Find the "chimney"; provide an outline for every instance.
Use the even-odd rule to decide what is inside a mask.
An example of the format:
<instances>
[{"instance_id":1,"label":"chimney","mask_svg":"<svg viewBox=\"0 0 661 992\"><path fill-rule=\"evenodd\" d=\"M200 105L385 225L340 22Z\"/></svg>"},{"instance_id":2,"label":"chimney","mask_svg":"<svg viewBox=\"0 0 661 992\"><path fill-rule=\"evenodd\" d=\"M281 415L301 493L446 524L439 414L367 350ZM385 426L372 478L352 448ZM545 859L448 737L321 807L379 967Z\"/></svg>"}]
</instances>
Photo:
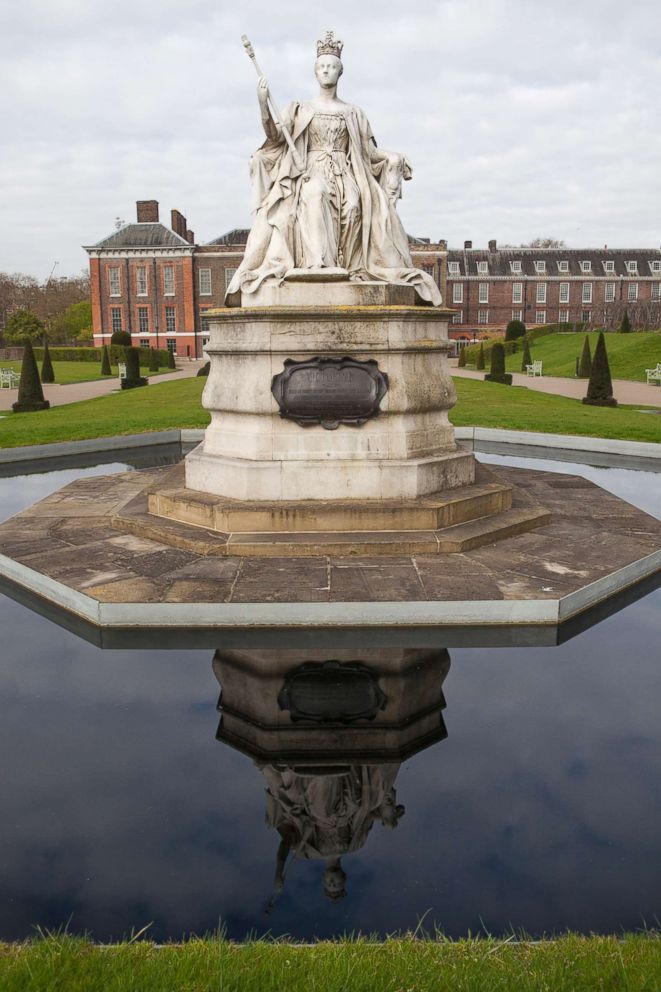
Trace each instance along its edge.
<instances>
[{"instance_id":1,"label":"chimney","mask_svg":"<svg viewBox=\"0 0 661 992\"><path fill-rule=\"evenodd\" d=\"M497 243L496 239L493 239L488 241L488 249L490 253L496 252L497 248Z\"/></svg>"},{"instance_id":2,"label":"chimney","mask_svg":"<svg viewBox=\"0 0 661 992\"><path fill-rule=\"evenodd\" d=\"M464 250L468 250L472 249L472 241L467 239L464 243Z\"/></svg>"},{"instance_id":3,"label":"chimney","mask_svg":"<svg viewBox=\"0 0 661 992\"><path fill-rule=\"evenodd\" d=\"M171 229L177 234L185 240L186 238L187 222L185 217L177 210L173 209L171 212Z\"/></svg>"},{"instance_id":4,"label":"chimney","mask_svg":"<svg viewBox=\"0 0 661 992\"><path fill-rule=\"evenodd\" d=\"M448 245L446 239L439 239L438 244L438 245L441 250L447 250Z\"/></svg>"},{"instance_id":5,"label":"chimney","mask_svg":"<svg viewBox=\"0 0 661 992\"><path fill-rule=\"evenodd\" d=\"M194 232L190 230L186 230L186 239L190 245L194 245L195 243L195 239Z\"/></svg>"},{"instance_id":6,"label":"chimney","mask_svg":"<svg viewBox=\"0 0 661 992\"><path fill-rule=\"evenodd\" d=\"M159 223L159 206L158 201L153 200L136 201L137 215L137 223Z\"/></svg>"}]
</instances>

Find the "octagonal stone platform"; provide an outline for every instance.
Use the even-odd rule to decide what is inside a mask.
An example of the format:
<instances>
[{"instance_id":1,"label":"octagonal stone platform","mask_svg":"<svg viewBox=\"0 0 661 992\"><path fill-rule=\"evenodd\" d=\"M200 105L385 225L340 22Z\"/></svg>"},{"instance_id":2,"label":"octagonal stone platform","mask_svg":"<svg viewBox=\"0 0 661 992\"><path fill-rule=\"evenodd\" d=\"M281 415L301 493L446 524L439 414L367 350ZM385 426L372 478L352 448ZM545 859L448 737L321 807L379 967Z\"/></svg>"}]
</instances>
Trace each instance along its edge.
<instances>
[{"instance_id":1,"label":"octagonal stone platform","mask_svg":"<svg viewBox=\"0 0 661 992\"><path fill-rule=\"evenodd\" d=\"M66 626L85 625L84 637L100 630L99 643L131 644L142 631L144 647L154 644L155 633L163 634L165 648L188 644L192 632L207 632L209 644L230 643L234 632L256 632L264 643L275 644L278 630L309 637L313 632L365 628L384 633L391 643L406 630L433 632L428 640L452 645L454 629L491 630L486 643L515 643L511 629L544 628L548 634L527 643L553 643L562 624L636 586L646 580L656 581L661 569L661 522L579 476L490 466L496 479L523 492L551 513L550 523L491 545L449 555L419 553L384 556L321 554L310 557L212 556L117 530L115 524L123 509L155 487L166 470L157 469L80 479L0 525L0 579L3 590Z\"/></svg>"}]
</instances>

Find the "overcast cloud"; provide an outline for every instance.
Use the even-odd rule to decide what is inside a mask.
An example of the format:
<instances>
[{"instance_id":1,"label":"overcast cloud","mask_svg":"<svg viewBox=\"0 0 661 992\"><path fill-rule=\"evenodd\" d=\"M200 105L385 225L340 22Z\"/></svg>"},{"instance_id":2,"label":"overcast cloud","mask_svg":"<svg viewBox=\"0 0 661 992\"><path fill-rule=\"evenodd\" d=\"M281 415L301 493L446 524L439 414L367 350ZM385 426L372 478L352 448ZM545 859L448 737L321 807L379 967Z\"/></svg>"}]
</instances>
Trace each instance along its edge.
<instances>
[{"instance_id":1,"label":"overcast cloud","mask_svg":"<svg viewBox=\"0 0 661 992\"><path fill-rule=\"evenodd\" d=\"M335 4L220 0L94 0L0 0L0 102L2 125L0 160L0 270L23 271L45 278L57 259L60 274L76 273L88 263L80 245L94 243L112 231L116 217L133 221L136 199L158 198L166 223L172 206L184 211L200 242L250 223L249 156L261 142L254 73L239 40L244 31L251 38L278 103L313 95L315 41L329 28L346 43L340 97L365 109L380 146L407 153L415 169L400 209L407 231L459 245L468 237L480 247L490 238L516 243L544 234L564 238L572 246L659 246L661 135L659 120L661 7L657 1L557 0L547 6L532 0L421 0L416 4L379 0L336 0Z\"/></svg>"}]
</instances>

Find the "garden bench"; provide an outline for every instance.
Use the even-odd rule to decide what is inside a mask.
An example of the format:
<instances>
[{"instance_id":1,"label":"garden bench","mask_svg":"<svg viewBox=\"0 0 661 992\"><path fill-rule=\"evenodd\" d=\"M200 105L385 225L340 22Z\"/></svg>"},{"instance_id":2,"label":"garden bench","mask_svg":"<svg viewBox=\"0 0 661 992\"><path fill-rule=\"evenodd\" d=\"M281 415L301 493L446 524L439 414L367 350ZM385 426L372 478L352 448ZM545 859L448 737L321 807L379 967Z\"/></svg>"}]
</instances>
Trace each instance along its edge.
<instances>
[{"instance_id":1,"label":"garden bench","mask_svg":"<svg viewBox=\"0 0 661 992\"><path fill-rule=\"evenodd\" d=\"M0 368L0 388L18 388L20 381L20 375L10 368Z\"/></svg>"},{"instance_id":2,"label":"garden bench","mask_svg":"<svg viewBox=\"0 0 661 992\"><path fill-rule=\"evenodd\" d=\"M652 369L646 369L647 380L647 384L653 384L655 381L657 385L661 385L661 363L657 363L656 367Z\"/></svg>"},{"instance_id":3,"label":"garden bench","mask_svg":"<svg viewBox=\"0 0 661 992\"><path fill-rule=\"evenodd\" d=\"M118 374L120 380L126 378L126 364L119 362L118 365Z\"/></svg>"},{"instance_id":4,"label":"garden bench","mask_svg":"<svg viewBox=\"0 0 661 992\"><path fill-rule=\"evenodd\" d=\"M532 364L526 365L527 376L543 376L543 369L542 371L543 363L540 359L532 362Z\"/></svg>"}]
</instances>

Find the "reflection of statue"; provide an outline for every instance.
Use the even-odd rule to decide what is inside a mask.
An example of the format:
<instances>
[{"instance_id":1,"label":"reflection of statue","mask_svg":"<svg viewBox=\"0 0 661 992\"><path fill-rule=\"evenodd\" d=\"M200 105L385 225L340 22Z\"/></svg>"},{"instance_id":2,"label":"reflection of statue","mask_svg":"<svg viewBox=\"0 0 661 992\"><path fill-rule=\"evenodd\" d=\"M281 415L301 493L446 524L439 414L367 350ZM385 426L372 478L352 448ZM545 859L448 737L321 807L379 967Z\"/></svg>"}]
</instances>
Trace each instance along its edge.
<instances>
[{"instance_id":1,"label":"reflection of statue","mask_svg":"<svg viewBox=\"0 0 661 992\"><path fill-rule=\"evenodd\" d=\"M269 92L265 77L259 77L258 96L266 141L252 158L251 169L256 217L247 242L245 256L227 292L254 293L265 279L283 280L294 269L314 271L322 280L325 271L354 280L375 280L414 286L424 302L441 305L440 291L429 274L412 267L407 236L395 209L403 180L411 179L411 167L404 156L378 149L365 113L337 98L336 89L343 67L340 59L343 44L329 32L323 42L318 42L315 72L321 90L314 100L291 103L277 122L269 109Z\"/></svg>"},{"instance_id":2,"label":"reflection of statue","mask_svg":"<svg viewBox=\"0 0 661 992\"><path fill-rule=\"evenodd\" d=\"M345 874L341 866L340 856L363 847L374 821L378 820L385 826L394 828L404 813L404 806L396 804L394 782L400 766L396 764L372 765L356 765L324 771L270 764L259 764L267 782L266 825L278 830L282 839L278 850L275 883L276 893L284 886L288 857L325 860L324 888L328 897L335 900L344 896Z\"/></svg>"}]
</instances>

